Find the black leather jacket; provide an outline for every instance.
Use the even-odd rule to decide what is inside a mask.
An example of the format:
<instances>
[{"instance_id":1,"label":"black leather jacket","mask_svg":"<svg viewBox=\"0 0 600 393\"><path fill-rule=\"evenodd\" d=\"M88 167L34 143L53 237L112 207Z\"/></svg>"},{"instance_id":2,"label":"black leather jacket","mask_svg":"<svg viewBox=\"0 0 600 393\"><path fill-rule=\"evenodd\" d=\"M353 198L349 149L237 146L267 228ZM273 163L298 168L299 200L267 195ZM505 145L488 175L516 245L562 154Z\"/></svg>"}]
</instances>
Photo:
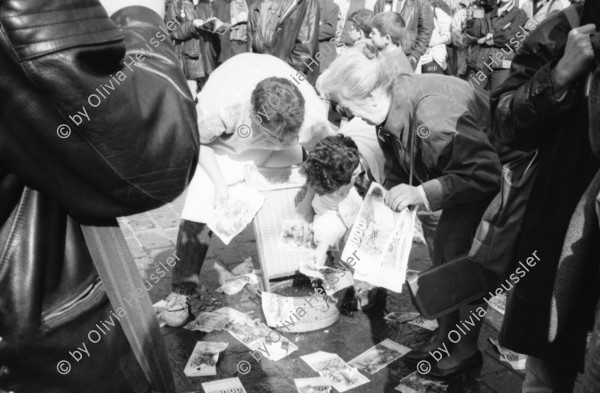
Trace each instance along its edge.
<instances>
[{"instance_id":1,"label":"black leather jacket","mask_svg":"<svg viewBox=\"0 0 600 393\"><path fill-rule=\"evenodd\" d=\"M252 0L249 5L248 28L248 48L250 52L270 54L283 60L297 70L309 75L309 80L315 80L319 70L319 60L315 57L318 50L319 27L320 17L319 5L317 0L281 0L280 12L272 16L260 15L261 0ZM262 19L266 17L278 17L274 32L262 32Z\"/></svg>"},{"instance_id":2,"label":"black leather jacket","mask_svg":"<svg viewBox=\"0 0 600 393\"><path fill-rule=\"evenodd\" d=\"M0 367L0 391L57 393L74 392L144 392L149 388L118 324L95 344L89 343L88 334L101 321L108 320L111 309L84 241L79 222L115 222L115 217L151 209L171 200L183 191L196 165L198 142L195 108L163 22L157 14L144 7L132 7L119 11L110 19L101 5L95 0L58 1L38 0L5 0L0 3L0 84L3 94L0 121ZM71 371L63 375L56 369L60 361L70 361ZM81 350L85 342L88 354Z\"/></svg>"}]
</instances>

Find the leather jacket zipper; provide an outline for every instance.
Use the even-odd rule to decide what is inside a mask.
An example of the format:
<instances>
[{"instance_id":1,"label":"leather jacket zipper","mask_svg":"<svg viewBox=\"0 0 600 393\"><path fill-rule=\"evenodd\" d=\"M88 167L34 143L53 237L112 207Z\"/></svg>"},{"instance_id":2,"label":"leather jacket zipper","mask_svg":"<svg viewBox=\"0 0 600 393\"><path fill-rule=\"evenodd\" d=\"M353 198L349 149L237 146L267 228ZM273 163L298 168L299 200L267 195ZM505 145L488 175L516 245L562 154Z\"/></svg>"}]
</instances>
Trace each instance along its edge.
<instances>
[{"instance_id":1,"label":"leather jacket zipper","mask_svg":"<svg viewBox=\"0 0 600 393\"><path fill-rule=\"evenodd\" d=\"M72 299L50 311L46 312L42 315L42 324L46 327L51 328L56 326L73 317L77 316L83 310L89 308L103 298L105 292L99 277L95 279L95 280L76 296Z\"/></svg>"}]
</instances>

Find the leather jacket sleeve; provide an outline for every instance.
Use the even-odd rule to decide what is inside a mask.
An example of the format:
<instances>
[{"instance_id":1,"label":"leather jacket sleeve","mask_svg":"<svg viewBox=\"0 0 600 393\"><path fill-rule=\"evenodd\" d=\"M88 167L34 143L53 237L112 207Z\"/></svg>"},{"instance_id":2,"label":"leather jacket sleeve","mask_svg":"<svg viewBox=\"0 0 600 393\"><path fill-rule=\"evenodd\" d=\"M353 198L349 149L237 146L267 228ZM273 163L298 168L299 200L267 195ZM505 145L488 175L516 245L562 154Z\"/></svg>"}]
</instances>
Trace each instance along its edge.
<instances>
[{"instance_id":1,"label":"leather jacket sleeve","mask_svg":"<svg viewBox=\"0 0 600 393\"><path fill-rule=\"evenodd\" d=\"M100 4L93 0L74 0L68 8L43 0L0 2L0 20L4 33L0 43L1 56L0 75L11 74L10 83L0 77L3 86L11 86L11 99L4 103L0 132L0 166L15 174L30 187L45 193L72 214L97 217L112 217L131 214L153 208L172 200L184 190L196 164L198 151L198 133L194 103L168 37L168 32L159 15L144 7L128 7L118 12L110 19Z\"/></svg>"},{"instance_id":2,"label":"leather jacket sleeve","mask_svg":"<svg viewBox=\"0 0 600 393\"><path fill-rule=\"evenodd\" d=\"M339 6L331 1L327 1L329 2L324 2L324 5L320 11L322 12L321 19L322 23L320 23L319 30L319 41L329 40L335 37L338 19L339 11Z\"/></svg>"},{"instance_id":3,"label":"leather jacket sleeve","mask_svg":"<svg viewBox=\"0 0 600 393\"><path fill-rule=\"evenodd\" d=\"M309 65L313 63L312 57L317 53L318 49L319 25L320 18L319 5L317 0L303 0L308 2L307 9L296 38L296 42L292 51L286 60L287 63L295 69L307 71Z\"/></svg>"},{"instance_id":4,"label":"leather jacket sleeve","mask_svg":"<svg viewBox=\"0 0 600 393\"><path fill-rule=\"evenodd\" d=\"M255 33L255 27L257 22L254 10L256 0L248 0L247 5L248 3L248 10L247 33L247 43L246 50L249 54L253 52L253 40Z\"/></svg>"},{"instance_id":5,"label":"leather jacket sleeve","mask_svg":"<svg viewBox=\"0 0 600 393\"><path fill-rule=\"evenodd\" d=\"M431 38L434 27L434 23L433 12L427 0L416 0L416 12L418 12L418 19L417 36L412 48L410 55L414 56L418 60L427 51Z\"/></svg>"},{"instance_id":6,"label":"leather jacket sleeve","mask_svg":"<svg viewBox=\"0 0 600 393\"><path fill-rule=\"evenodd\" d=\"M551 80L551 71L560 59L564 51L570 26L564 14L560 13L548 19L535 29L525 41L513 60L510 76L502 86L491 94L491 106L493 118L493 133L501 143L525 151L540 147L544 141L547 131L556 129L553 125L569 111L577 101L577 93L580 83L571 86L564 97L556 97Z\"/></svg>"}]
</instances>

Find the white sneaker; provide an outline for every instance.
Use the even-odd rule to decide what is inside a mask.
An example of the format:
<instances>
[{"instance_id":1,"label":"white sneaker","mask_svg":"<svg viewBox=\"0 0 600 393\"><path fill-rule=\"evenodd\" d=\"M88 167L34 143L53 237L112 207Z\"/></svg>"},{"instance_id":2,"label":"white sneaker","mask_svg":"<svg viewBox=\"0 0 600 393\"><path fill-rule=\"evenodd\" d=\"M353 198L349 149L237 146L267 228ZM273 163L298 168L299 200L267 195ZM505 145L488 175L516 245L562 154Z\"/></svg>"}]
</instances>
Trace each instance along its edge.
<instances>
[{"instance_id":1,"label":"white sneaker","mask_svg":"<svg viewBox=\"0 0 600 393\"><path fill-rule=\"evenodd\" d=\"M167 305L163 312L163 318L166 324L172 327L180 327L186 322L189 317L189 307L190 301L188 295L180 294L172 292L166 299Z\"/></svg>"}]
</instances>

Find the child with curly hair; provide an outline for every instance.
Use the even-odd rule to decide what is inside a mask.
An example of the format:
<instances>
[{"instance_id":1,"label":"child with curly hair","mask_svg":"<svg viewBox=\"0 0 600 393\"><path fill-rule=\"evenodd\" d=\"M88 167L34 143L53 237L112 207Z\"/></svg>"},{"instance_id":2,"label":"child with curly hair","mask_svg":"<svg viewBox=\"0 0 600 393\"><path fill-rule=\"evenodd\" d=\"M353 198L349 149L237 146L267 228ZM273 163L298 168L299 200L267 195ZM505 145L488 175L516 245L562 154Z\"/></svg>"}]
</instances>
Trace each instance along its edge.
<instances>
[{"instance_id":1,"label":"child with curly hair","mask_svg":"<svg viewBox=\"0 0 600 393\"><path fill-rule=\"evenodd\" d=\"M362 169L357 144L350 138L339 134L324 138L317 143L304 162L303 167L307 177L307 182L315 191L315 195L312 201L312 206L315 212L313 224L314 241L317 245L314 255L314 262L319 265L324 265L326 258L326 254L329 247L336 245L352 225L360 207L362 200L353 186Z\"/></svg>"}]
</instances>

